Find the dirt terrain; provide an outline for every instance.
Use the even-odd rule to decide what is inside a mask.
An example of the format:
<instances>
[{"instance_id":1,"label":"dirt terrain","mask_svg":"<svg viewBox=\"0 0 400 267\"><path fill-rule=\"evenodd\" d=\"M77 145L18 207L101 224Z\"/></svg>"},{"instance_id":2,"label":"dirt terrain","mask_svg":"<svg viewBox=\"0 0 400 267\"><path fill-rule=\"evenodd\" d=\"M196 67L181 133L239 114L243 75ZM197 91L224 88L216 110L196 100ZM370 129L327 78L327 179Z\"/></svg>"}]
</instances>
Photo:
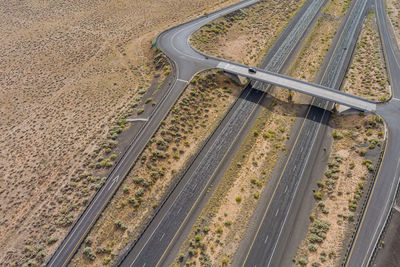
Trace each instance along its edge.
<instances>
[{"instance_id":1,"label":"dirt terrain","mask_svg":"<svg viewBox=\"0 0 400 267\"><path fill-rule=\"evenodd\" d=\"M318 181L314 192L315 206L310 216L310 222L309 231L305 239L300 246L294 261L296 266L339 266L346 250L352 233L355 227L363 201L365 201L366 192L373 178L384 139L384 126L381 118L371 115L366 116L361 115L345 115L334 117L331 121L333 129L333 139L330 157L323 177Z\"/></svg>"},{"instance_id":2,"label":"dirt terrain","mask_svg":"<svg viewBox=\"0 0 400 267\"><path fill-rule=\"evenodd\" d=\"M141 101L154 76L156 67L154 60L156 53L152 46L155 35L168 27L204 13L206 7L211 11L233 2L229 0L212 1L208 0L126 1L44 1L28 0L24 1L6 1L0 7L0 27L2 34L0 41L0 126L2 133L0 139L0 234L0 265L11 265L20 266L25 263L35 266L45 262L62 239L69 227L102 182L102 177L118 155L108 154L116 145L116 135L130 126L122 117ZM158 71L160 77L169 71L167 65L165 70Z\"/></svg>"},{"instance_id":3,"label":"dirt terrain","mask_svg":"<svg viewBox=\"0 0 400 267\"><path fill-rule=\"evenodd\" d=\"M376 17L374 12L370 12L367 16L354 52L352 61L344 83L344 87L343 91L356 95L367 98L374 101L384 101L390 97L388 79L385 69L384 57L382 49L376 21Z\"/></svg>"}]
</instances>

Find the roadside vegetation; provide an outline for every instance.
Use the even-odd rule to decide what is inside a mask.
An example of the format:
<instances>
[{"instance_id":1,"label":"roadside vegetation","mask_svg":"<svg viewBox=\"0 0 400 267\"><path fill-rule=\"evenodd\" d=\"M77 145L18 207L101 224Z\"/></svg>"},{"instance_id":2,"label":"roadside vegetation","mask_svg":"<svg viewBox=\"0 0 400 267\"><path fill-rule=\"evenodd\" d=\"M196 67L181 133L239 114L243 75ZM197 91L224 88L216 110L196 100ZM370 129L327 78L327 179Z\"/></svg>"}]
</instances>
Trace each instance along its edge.
<instances>
[{"instance_id":1,"label":"roadside vegetation","mask_svg":"<svg viewBox=\"0 0 400 267\"><path fill-rule=\"evenodd\" d=\"M168 191L184 171L185 167L220 121L240 92L242 86L221 73L213 70L196 75L178 101L173 107L167 117L162 123L131 171L98 221L71 263L72 266L91 265L95 266L103 264L108 265L113 264L121 249L137 238L145 225L153 215L155 210L163 199Z\"/></svg>"},{"instance_id":2,"label":"roadside vegetation","mask_svg":"<svg viewBox=\"0 0 400 267\"><path fill-rule=\"evenodd\" d=\"M210 12L230 4L234 0L153 1L62 1L57 4L44 1L27 0L22 2L6 2L2 4L0 51L1 56L0 65L0 127L2 134L0 138L0 231L0 266L37 266L46 262L99 186L103 183L105 176L140 126L140 122L126 123L127 114L147 116L164 91L164 76L173 70L161 68L158 72L154 63L155 51L152 47L155 35L167 28L203 14L206 6ZM140 106L150 97L149 103Z\"/></svg>"},{"instance_id":3,"label":"roadside vegetation","mask_svg":"<svg viewBox=\"0 0 400 267\"><path fill-rule=\"evenodd\" d=\"M367 16L360 35L353 57L351 64L344 83L344 91L356 95L367 98L374 101L383 101L389 98L390 94L389 89L388 78L386 74L384 58L377 26L375 13L370 10Z\"/></svg>"},{"instance_id":4,"label":"roadside vegetation","mask_svg":"<svg viewBox=\"0 0 400 267\"><path fill-rule=\"evenodd\" d=\"M397 38L397 42L400 46L400 2L396 0L387 0L386 3L386 7L389 18L393 26Z\"/></svg>"},{"instance_id":5,"label":"roadside vegetation","mask_svg":"<svg viewBox=\"0 0 400 267\"><path fill-rule=\"evenodd\" d=\"M334 115L330 122L333 129L332 134L333 139L330 156L324 173L315 186L313 193L315 201L314 207L310 216L310 223L307 235L301 244L293 261L296 266L338 266L342 264L343 257L348 246L362 207L366 197L366 193L378 168L377 163L383 149L384 139L384 126L383 121L380 117L372 115L365 116L361 113L357 115Z\"/></svg>"},{"instance_id":6,"label":"roadside vegetation","mask_svg":"<svg viewBox=\"0 0 400 267\"><path fill-rule=\"evenodd\" d=\"M268 180L274 166L282 153L287 154L286 143L290 139L289 133L300 107L286 104L281 105L274 101L260 114L250 132L234 157L227 171L196 222L191 234L185 243L176 261L177 265L200 266L215 266L230 264L234 254L247 228L248 222Z\"/></svg>"},{"instance_id":7,"label":"roadside vegetation","mask_svg":"<svg viewBox=\"0 0 400 267\"><path fill-rule=\"evenodd\" d=\"M246 231L255 208L265 188L277 160L289 152L285 145L290 138L291 129L298 114L303 110L301 105L295 105L295 103L309 103L310 97L299 94L288 96L288 90L276 87L271 94L276 98L267 104L233 159L227 171L200 215L194 226L190 235L183 245L175 262L179 266L227 266L232 264L233 257ZM329 1L321 18L307 38L296 59L287 71L292 77L314 80L317 72L328 49L349 3L347 2ZM240 38L235 31L228 30L223 34L226 39ZM261 58L256 58L254 62L259 62ZM246 36L247 27L242 33ZM341 17L336 16L341 13Z\"/></svg>"},{"instance_id":8,"label":"roadside vegetation","mask_svg":"<svg viewBox=\"0 0 400 267\"><path fill-rule=\"evenodd\" d=\"M334 37L340 25L343 21L344 17L351 2L350 0L341 1L335 0L329 0L322 11L322 14L319 18L316 24L304 41L303 46L297 56L297 60L290 66L289 71L303 80L310 81L310 82L314 81L317 73L330 47ZM310 53L310 51L315 51L314 53Z\"/></svg>"},{"instance_id":9,"label":"roadside vegetation","mask_svg":"<svg viewBox=\"0 0 400 267\"><path fill-rule=\"evenodd\" d=\"M217 57L228 59L248 65L254 66L258 65L268 49L280 34L291 18L305 1L301 1L287 0L283 1L273 0L263 0L258 3L250 7L234 12L205 25L192 35L191 44L198 50Z\"/></svg>"}]
</instances>

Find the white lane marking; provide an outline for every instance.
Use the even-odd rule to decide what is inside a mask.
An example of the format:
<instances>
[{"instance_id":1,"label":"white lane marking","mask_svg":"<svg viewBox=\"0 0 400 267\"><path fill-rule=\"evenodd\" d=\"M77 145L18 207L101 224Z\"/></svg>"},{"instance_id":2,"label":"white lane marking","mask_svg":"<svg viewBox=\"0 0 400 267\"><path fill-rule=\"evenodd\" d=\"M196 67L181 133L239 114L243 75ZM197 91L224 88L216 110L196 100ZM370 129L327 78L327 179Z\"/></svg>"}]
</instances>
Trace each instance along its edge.
<instances>
[{"instance_id":1,"label":"white lane marking","mask_svg":"<svg viewBox=\"0 0 400 267\"><path fill-rule=\"evenodd\" d=\"M373 240L377 240L378 236L377 237L378 233L379 227L376 227L373 236L372 241L369 245L367 251L369 252L371 250L372 246L375 247L377 241L375 243ZM396 179L393 179L389 192L391 192L396 185ZM395 177L397 174L399 169L400 163L400 158L397 163L396 169L394 173ZM379 225L381 225L386 221L387 217L383 216L380 219ZM362 267L363 266L367 265L365 263L367 259L369 263L372 254L368 259L365 257L362 263ZM384 207L386 207L389 205L390 199L388 198L386 202ZM372 197L371 195L370 198Z\"/></svg>"},{"instance_id":2,"label":"white lane marking","mask_svg":"<svg viewBox=\"0 0 400 267\"><path fill-rule=\"evenodd\" d=\"M142 267L145 267L146 263L144 263Z\"/></svg>"},{"instance_id":3,"label":"white lane marking","mask_svg":"<svg viewBox=\"0 0 400 267\"><path fill-rule=\"evenodd\" d=\"M300 183L300 181L304 173L305 169L303 166L300 176L296 183L293 197L291 198L289 207L286 211L285 217L282 223L281 224L280 230L278 235L277 240L279 240L282 233L283 227L285 224L290 211L296 194ZM320 120L318 124L318 129L317 127L316 133L318 133L321 127L321 123L324 117L326 112L326 108L328 104L328 102L326 102L323 109L324 110ZM270 257L266 266L270 266L271 261L276 249L278 242L275 242L272 253L271 253ZM311 149L314 145L316 140L317 134L315 134L312 141L311 145ZM311 154L311 150L310 149L308 154L307 154L305 162L307 163Z\"/></svg>"},{"instance_id":4,"label":"white lane marking","mask_svg":"<svg viewBox=\"0 0 400 267\"><path fill-rule=\"evenodd\" d=\"M120 176L119 175L115 176L112 180L112 182L109 189L111 189L113 186L118 180Z\"/></svg>"},{"instance_id":5,"label":"white lane marking","mask_svg":"<svg viewBox=\"0 0 400 267\"><path fill-rule=\"evenodd\" d=\"M188 83L188 81L181 79L177 79L177 81L184 82L184 83Z\"/></svg>"},{"instance_id":6,"label":"white lane marking","mask_svg":"<svg viewBox=\"0 0 400 267\"><path fill-rule=\"evenodd\" d=\"M129 122L142 121L146 122L144 121L148 121L148 118L127 118L126 121Z\"/></svg>"},{"instance_id":7,"label":"white lane marking","mask_svg":"<svg viewBox=\"0 0 400 267\"><path fill-rule=\"evenodd\" d=\"M286 186L284 192L285 194L287 192L288 186Z\"/></svg>"},{"instance_id":8,"label":"white lane marking","mask_svg":"<svg viewBox=\"0 0 400 267\"><path fill-rule=\"evenodd\" d=\"M276 217L280 209L278 208L275 214L275 218Z\"/></svg>"},{"instance_id":9,"label":"white lane marking","mask_svg":"<svg viewBox=\"0 0 400 267\"><path fill-rule=\"evenodd\" d=\"M268 234L264 241L264 244L266 244L268 240L269 237Z\"/></svg>"},{"instance_id":10,"label":"white lane marking","mask_svg":"<svg viewBox=\"0 0 400 267\"><path fill-rule=\"evenodd\" d=\"M179 213L182 209L182 208L181 206L177 212L178 215Z\"/></svg>"},{"instance_id":11,"label":"white lane marking","mask_svg":"<svg viewBox=\"0 0 400 267\"><path fill-rule=\"evenodd\" d=\"M160 242L162 240L165 235L165 233L163 233L160 239Z\"/></svg>"},{"instance_id":12,"label":"white lane marking","mask_svg":"<svg viewBox=\"0 0 400 267\"><path fill-rule=\"evenodd\" d=\"M304 148L302 145L300 148L300 152L302 152Z\"/></svg>"}]
</instances>

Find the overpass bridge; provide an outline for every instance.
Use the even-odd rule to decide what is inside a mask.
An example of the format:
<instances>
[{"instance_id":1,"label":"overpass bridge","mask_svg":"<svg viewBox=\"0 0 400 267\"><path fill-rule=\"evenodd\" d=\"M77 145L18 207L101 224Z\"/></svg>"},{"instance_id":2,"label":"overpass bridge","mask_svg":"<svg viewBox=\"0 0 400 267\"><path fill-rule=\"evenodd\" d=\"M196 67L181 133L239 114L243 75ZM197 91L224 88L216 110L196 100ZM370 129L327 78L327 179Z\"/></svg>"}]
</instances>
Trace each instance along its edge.
<instances>
[{"instance_id":1,"label":"overpass bridge","mask_svg":"<svg viewBox=\"0 0 400 267\"><path fill-rule=\"evenodd\" d=\"M316 84L296 79L290 77L260 69L256 69L256 73L249 72L249 67L244 65L234 63L220 62L216 67L228 73L234 74L246 77L250 79L279 86L306 94L350 107L361 111L372 112L376 112L376 104L366 99L353 95Z\"/></svg>"}]
</instances>

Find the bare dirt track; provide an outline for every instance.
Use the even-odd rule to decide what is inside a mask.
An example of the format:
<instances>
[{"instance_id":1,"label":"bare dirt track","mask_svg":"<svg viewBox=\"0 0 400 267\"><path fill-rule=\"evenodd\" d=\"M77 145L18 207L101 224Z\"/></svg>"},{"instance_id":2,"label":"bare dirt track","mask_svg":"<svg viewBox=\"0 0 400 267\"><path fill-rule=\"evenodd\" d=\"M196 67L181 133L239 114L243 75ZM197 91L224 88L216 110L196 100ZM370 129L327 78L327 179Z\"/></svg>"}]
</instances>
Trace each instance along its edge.
<instances>
[{"instance_id":1,"label":"bare dirt track","mask_svg":"<svg viewBox=\"0 0 400 267\"><path fill-rule=\"evenodd\" d=\"M151 43L157 33L171 26L203 13L206 8L213 10L234 2L202 0L188 1L179 0L155 1L40 1L28 0L15 2L7 1L0 4L0 59L0 187L0 251L0 265L21 265L28 262L33 266L41 264L49 257L68 229L59 223L74 220L94 192L92 183L74 187L75 179L90 170L85 166L99 142L105 139L109 130L118 118L138 96L140 89L149 87L155 68Z\"/></svg>"}]
</instances>

